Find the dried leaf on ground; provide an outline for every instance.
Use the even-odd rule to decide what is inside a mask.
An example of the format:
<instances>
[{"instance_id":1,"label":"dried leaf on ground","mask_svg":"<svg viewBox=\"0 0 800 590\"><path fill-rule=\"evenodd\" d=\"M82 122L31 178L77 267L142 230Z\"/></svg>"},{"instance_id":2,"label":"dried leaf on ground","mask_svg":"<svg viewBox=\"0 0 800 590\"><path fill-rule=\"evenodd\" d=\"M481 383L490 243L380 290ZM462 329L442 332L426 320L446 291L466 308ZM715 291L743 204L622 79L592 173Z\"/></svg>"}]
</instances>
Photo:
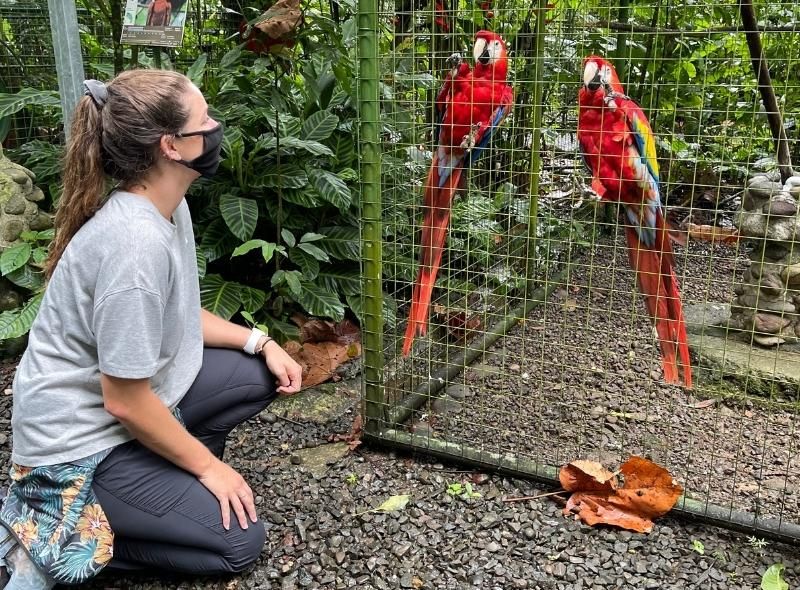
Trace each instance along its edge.
<instances>
[{"instance_id":1,"label":"dried leaf on ground","mask_svg":"<svg viewBox=\"0 0 800 590\"><path fill-rule=\"evenodd\" d=\"M644 458L633 456L626 461L619 470L625 481L620 489L616 476L607 470L599 463L588 461L576 461L562 467L559 477L565 490L573 492L563 513L576 513L579 518L590 525L607 524L639 532L648 532L652 530L653 520L666 514L673 506L683 491L666 469Z\"/></svg>"},{"instance_id":2,"label":"dried leaf on ground","mask_svg":"<svg viewBox=\"0 0 800 590\"><path fill-rule=\"evenodd\" d=\"M705 241L715 243L735 243L739 241L740 237L736 228L730 227L731 228L708 225L701 225L690 223L687 228L688 237L697 241Z\"/></svg>"},{"instance_id":3,"label":"dried leaf on ground","mask_svg":"<svg viewBox=\"0 0 800 590\"><path fill-rule=\"evenodd\" d=\"M714 406L717 400L714 399L706 399L706 400L695 402L696 403L687 404L684 406L693 409L703 409Z\"/></svg>"},{"instance_id":4,"label":"dried leaf on ground","mask_svg":"<svg viewBox=\"0 0 800 590\"><path fill-rule=\"evenodd\" d=\"M351 451L356 449L362 443L361 438L363 431L363 420L361 415L357 414L354 419L349 433L344 434L338 433L330 435L328 439L329 442L346 442Z\"/></svg>"},{"instance_id":5,"label":"dried leaf on ground","mask_svg":"<svg viewBox=\"0 0 800 590\"><path fill-rule=\"evenodd\" d=\"M406 507L410 499L410 495L405 494L401 495L396 495L392 496L379 506L376 510L385 513L398 511Z\"/></svg>"},{"instance_id":6,"label":"dried leaf on ground","mask_svg":"<svg viewBox=\"0 0 800 590\"><path fill-rule=\"evenodd\" d=\"M583 460L577 460L563 467L559 474L559 479L563 488L568 491L583 491L612 492L617 486L615 475L603 467L599 462Z\"/></svg>"},{"instance_id":7,"label":"dried leaf on ground","mask_svg":"<svg viewBox=\"0 0 800 590\"><path fill-rule=\"evenodd\" d=\"M315 319L311 320L296 317L292 319L301 327L301 342L289 341L283 345L284 350L296 361L300 364L303 370L303 389L309 388L332 379L338 380L336 369L344 363L359 357L361 353L360 333L357 327L347 319L339 324Z\"/></svg>"},{"instance_id":8,"label":"dried leaf on ground","mask_svg":"<svg viewBox=\"0 0 800 590\"><path fill-rule=\"evenodd\" d=\"M377 512L388 513L395 512L404 509L407 505L410 499L410 495L406 494L394 495L390 497L379 506L377 508L369 509L355 515L358 516L369 513Z\"/></svg>"},{"instance_id":9,"label":"dried leaf on ground","mask_svg":"<svg viewBox=\"0 0 800 590\"><path fill-rule=\"evenodd\" d=\"M253 26L262 31L272 38L277 39L294 30L300 23L302 19L302 14L299 0L277 0L259 19Z\"/></svg>"},{"instance_id":10,"label":"dried leaf on ground","mask_svg":"<svg viewBox=\"0 0 800 590\"><path fill-rule=\"evenodd\" d=\"M465 340L469 336L482 328L482 321L479 315L470 313L462 309L450 309L440 304L433 305L433 313L438 316L437 320L446 326L449 337L457 341Z\"/></svg>"},{"instance_id":11,"label":"dried leaf on ground","mask_svg":"<svg viewBox=\"0 0 800 590\"><path fill-rule=\"evenodd\" d=\"M324 342L328 341L343 344L355 343L360 341L360 332L358 327L352 321L347 320L337 323L327 320L315 319L311 319L303 322L300 326L300 342L304 344L308 342Z\"/></svg>"}]
</instances>

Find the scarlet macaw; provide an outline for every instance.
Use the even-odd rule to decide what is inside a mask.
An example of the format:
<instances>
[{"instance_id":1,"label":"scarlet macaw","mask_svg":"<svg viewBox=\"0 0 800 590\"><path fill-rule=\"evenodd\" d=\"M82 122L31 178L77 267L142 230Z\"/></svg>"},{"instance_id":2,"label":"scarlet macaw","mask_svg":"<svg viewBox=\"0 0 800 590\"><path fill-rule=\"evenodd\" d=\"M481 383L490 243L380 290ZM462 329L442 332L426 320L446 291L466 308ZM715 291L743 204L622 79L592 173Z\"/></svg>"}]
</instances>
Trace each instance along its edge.
<instances>
[{"instance_id":1,"label":"scarlet macaw","mask_svg":"<svg viewBox=\"0 0 800 590\"><path fill-rule=\"evenodd\" d=\"M466 176L461 173L474 163L489 144L495 131L511 110L513 102L513 90L507 83L508 57L504 41L499 35L488 31L478 31L472 53L476 63L473 71L456 53L448 60L452 67L436 99L436 122L434 142L438 143L424 188L424 220L422 228L420 263L412 295L411 307L403 345L403 356L409 355L415 335L426 335L431 295L441 261L449 220L451 205L456 192L466 187Z\"/></svg>"},{"instance_id":2,"label":"scarlet macaw","mask_svg":"<svg viewBox=\"0 0 800 590\"><path fill-rule=\"evenodd\" d=\"M692 378L686 331L677 278L675 274L670 229L665 218L659 190L659 172L655 149L655 139L649 123L641 108L626 95L612 64L598 55L584 59L583 84L579 92L578 138L584 158L593 175L592 188L603 200L622 203L624 207L623 221L628 244L630 262L636 273L649 315L653 318L661 353L665 381L669 383L681 383L691 389Z\"/></svg>"}]
</instances>

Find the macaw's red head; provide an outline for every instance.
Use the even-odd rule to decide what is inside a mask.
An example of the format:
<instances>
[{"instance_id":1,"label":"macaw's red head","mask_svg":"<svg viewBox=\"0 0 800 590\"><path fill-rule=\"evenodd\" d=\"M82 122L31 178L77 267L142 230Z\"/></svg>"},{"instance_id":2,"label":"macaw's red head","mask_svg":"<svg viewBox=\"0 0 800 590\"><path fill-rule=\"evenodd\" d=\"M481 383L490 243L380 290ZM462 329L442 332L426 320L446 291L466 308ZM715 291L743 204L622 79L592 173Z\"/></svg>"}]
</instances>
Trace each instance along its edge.
<instances>
[{"instance_id":1,"label":"macaw's red head","mask_svg":"<svg viewBox=\"0 0 800 590\"><path fill-rule=\"evenodd\" d=\"M622 94L624 94L624 89L612 64L603 58L595 55L584 58L583 76L582 77L583 86L590 94L602 90L603 94L608 90Z\"/></svg>"},{"instance_id":2,"label":"macaw's red head","mask_svg":"<svg viewBox=\"0 0 800 590\"><path fill-rule=\"evenodd\" d=\"M475 73L476 77L483 77L489 72L493 72L491 78L498 80L505 80L507 74L508 64L508 56L505 42L500 35L487 30L481 30L476 34L476 38L473 50L473 56L476 62Z\"/></svg>"}]
</instances>

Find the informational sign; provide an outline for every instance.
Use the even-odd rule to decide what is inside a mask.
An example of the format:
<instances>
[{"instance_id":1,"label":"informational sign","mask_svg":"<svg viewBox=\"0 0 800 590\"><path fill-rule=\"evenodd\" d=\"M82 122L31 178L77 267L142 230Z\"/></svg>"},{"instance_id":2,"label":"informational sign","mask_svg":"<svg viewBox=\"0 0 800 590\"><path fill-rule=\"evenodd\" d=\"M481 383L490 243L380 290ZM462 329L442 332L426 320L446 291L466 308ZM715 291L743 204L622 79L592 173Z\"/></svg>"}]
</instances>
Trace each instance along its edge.
<instances>
[{"instance_id":1,"label":"informational sign","mask_svg":"<svg viewBox=\"0 0 800 590\"><path fill-rule=\"evenodd\" d=\"M181 45L189 0L127 0L125 8L121 39L121 43L125 44L175 47Z\"/></svg>"}]
</instances>

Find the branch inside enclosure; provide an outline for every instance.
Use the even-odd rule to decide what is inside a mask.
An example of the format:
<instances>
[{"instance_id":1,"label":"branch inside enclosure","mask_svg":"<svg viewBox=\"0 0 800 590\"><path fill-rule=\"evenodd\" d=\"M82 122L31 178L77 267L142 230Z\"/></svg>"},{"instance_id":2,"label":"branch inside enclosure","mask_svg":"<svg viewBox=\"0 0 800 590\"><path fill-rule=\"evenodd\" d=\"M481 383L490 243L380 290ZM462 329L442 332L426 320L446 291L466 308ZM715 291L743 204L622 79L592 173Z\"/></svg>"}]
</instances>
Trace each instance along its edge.
<instances>
[{"instance_id":1,"label":"branch inside enclosure","mask_svg":"<svg viewBox=\"0 0 800 590\"><path fill-rule=\"evenodd\" d=\"M777 26L745 26L745 28L725 26L715 27L699 30L664 28L616 21L604 20L599 20L594 22L598 27L618 31L632 33L654 33L658 35L669 36L700 36L712 34L727 33L743 33L745 30L756 31L763 33L800 32L800 23L794 22L785 25Z\"/></svg>"},{"instance_id":2,"label":"branch inside enclosure","mask_svg":"<svg viewBox=\"0 0 800 590\"><path fill-rule=\"evenodd\" d=\"M568 493L564 490L559 490L552 492L546 493L530 496L516 497L504 498L502 501L506 503L510 503L534 500L547 497L561 495Z\"/></svg>"}]
</instances>

